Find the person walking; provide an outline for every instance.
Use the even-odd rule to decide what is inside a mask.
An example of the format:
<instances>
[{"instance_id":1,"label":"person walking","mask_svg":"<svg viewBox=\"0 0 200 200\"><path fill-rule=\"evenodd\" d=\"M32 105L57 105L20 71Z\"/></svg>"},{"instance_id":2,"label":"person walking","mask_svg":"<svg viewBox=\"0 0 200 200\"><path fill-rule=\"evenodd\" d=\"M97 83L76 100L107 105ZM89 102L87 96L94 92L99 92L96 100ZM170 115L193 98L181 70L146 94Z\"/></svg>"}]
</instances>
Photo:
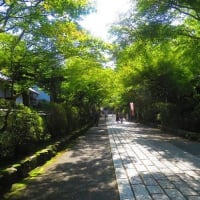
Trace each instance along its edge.
<instances>
[{"instance_id":1,"label":"person walking","mask_svg":"<svg viewBox=\"0 0 200 200\"><path fill-rule=\"evenodd\" d=\"M107 121L108 113L108 111L106 110L104 110L104 114L105 122Z\"/></svg>"},{"instance_id":2,"label":"person walking","mask_svg":"<svg viewBox=\"0 0 200 200\"><path fill-rule=\"evenodd\" d=\"M119 112L116 112L116 122L119 122L120 118L119 117Z\"/></svg>"},{"instance_id":3,"label":"person walking","mask_svg":"<svg viewBox=\"0 0 200 200\"><path fill-rule=\"evenodd\" d=\"M122 124L123 122L123 113L121 111L119 114L119 119Z\"/></svg>"},{"instance_id":4,"label":"person walking","mask_svg":"<svg viewBox=\"0 0 200 200\"><path fill-rule=\"evenodd\" d=\"M100 115L98 111L96 110L95 109L94 116L94 122L95 126L98 126L99 122L99 115Z\"/></svg>"}]
</instances>

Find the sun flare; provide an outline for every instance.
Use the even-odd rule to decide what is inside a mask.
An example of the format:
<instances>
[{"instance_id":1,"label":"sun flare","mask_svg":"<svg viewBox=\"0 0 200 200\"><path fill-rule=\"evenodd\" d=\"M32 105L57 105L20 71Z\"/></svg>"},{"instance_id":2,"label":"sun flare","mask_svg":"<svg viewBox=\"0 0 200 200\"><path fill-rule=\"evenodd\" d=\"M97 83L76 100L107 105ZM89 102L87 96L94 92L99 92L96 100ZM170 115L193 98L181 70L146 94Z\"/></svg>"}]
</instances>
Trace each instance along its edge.
<instances>
[{"instance_id":1,"label":"sun flare","mask_svg":"<svg viewBox=\"0 0 200 200\"><path fill-rule=\"evenodd\" d=\"M119 15L126 12L128 9L130 5L130 0L93 0L93 2L96 7L97 12L91 14L84 18L84 19L81 23L84 28L91 32L91 34L97 37L99 37L105 40L108 40L108 31L110 27L111 24L118 19L119 19Z\"/></svg>"}]
</instances>

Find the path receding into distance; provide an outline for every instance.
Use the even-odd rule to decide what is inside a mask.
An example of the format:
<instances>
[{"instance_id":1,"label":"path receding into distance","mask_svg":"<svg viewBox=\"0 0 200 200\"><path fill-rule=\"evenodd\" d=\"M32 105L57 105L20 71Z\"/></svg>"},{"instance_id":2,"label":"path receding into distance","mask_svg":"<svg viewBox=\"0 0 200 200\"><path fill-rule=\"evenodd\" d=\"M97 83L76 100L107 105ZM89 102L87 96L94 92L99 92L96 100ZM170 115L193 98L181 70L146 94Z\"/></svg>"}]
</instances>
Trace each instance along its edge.
<instances>
[{"instance_id":1,"label":"path receding into distance","mask_svg":"<svg viewBox=\"0 0 200 200\"><path fill-rule=\"evenodd\" d=\"M152 128L136 123L124 122L123 124L115 122L115 116L109 115L106 125L103 117L100 121L99 126L90 128L87 133L79 137L74 145L55 158L53 163L47 166L44 174L39 176L34 181L33 179L19 197L14 196L7 199L34 200L150 200L200 200L200 144L188 141L178 137L163 133L157 129Z\"/></svg>"}]
</instances>

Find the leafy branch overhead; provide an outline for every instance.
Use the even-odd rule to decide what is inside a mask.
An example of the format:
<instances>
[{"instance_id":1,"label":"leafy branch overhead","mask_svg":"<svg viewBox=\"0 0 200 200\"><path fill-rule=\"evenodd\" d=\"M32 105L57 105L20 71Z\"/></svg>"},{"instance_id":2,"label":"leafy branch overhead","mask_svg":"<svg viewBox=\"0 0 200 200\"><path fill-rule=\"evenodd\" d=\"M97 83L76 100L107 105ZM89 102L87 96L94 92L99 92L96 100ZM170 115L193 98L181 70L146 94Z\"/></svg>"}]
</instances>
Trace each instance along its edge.
<instances>
[{"instance_id":1,"label":"leafy branch overhead","mask_svg":"<svg viewBox=\"0 0 200 200\"><path fill-rule=\"evenodd\" d=\"M185 129L199 131L199 129L197 113L199 113L199 77L200 71L199 62L200 56L199 52L200 38L200 4L199 0L193 1L168 0L164 1L152 0L147 1L143 0L137 0L135 5L130 10L118 23L113 24L111 31L115 36L115 42L116 48L115 52L116 58L117 68L124 86L121 103L126 105L130 102L135 102L137 119Z\"/></svg>"},{"instance_id":2,"label":"leafy branch overhead","mask_svg":"<svg viewBox=\"0 0 200 200\"><path fill-rule=\"evenodd\" d=\"M37 84L49 92L53 101L60 101L67 98L62 93L63 85L72 84L69 82L74 80L66 78L65 74L70 73L66 67L64 66L72 60L79 57L82 62L86 62L88 66L93 65L101 70L107 61L104 54L108 54L111 51L112 47L99 39L94 38L79 25L79 19L84 15L90 13L93 9L87 0L75 1L77 0L60 0L42 1L44 0L12 1L3 1L0 5L0 33L1 39L0 52L1 56L0 61L0 66L3 73L12 78L12 88L13 100L19 94L34 84ZM75 91L70 90L74 96L82 88L76 88ZM99 83L100 77L95 81ZM99 97L99 99L103 99L105 97ZM82 64L78 61L77 65ZM81 69L78 73L81 75ZM86 86L85 90L89 90ZM96 73L94 70L92 74Z\"/></svg>"},{"instance_id":3,"label":"leafy branch overhead","mask_svg":"<svg viewBox=\"0 0 200 200\"><path fill-rule=\"evenodd\" d=\"M0 3L0 70L12 79L13 98L15 98L14 92L19 94L32 84L36 84L48 91L54 102L64 102L82 109L87 113L91 107L103 105L121 109L128 113L129 102L135 102L136 108L136 119L141 120L147 120L163 124L177 125L182 128L199 130L199 98L200 84L199 79L200 69L199 64L200 56L199 52L200 42L200 0L189 1L185 0L167 0L163 1L153 0L139 0L133 1L129 11L117 22L112 26L113 44L108 44L92 36L80 26L79 21L84 15L94 11L88 0L38 0L15 1L8 0ZM111 61L116 65L113 69L109 67ZM188 124L193 124L192 129Z\"/></svg>"}]
</instances>

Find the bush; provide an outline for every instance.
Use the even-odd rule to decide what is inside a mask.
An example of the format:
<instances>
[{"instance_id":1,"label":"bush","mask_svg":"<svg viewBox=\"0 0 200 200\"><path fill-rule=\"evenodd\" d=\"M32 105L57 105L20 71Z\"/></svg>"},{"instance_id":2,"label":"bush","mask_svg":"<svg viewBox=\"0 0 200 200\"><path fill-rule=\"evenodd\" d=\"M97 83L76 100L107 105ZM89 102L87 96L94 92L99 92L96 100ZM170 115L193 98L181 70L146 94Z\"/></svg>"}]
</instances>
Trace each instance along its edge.
<instances>
[{"instance_id":1,"label":"bush","mask_svg":"<svg viewBox=\"0 0 200 200\"><path fill-rule=\"evenodd\" d=\"M183 128L190 131L200 132L200 122L199 124L200 120L200 103L196 105L190 113L186 113L184 117L184 119Z\"/></svg>"},{"instance_id":2,"label":"bush","mask_svg":"<svg viewBox=\"0 0 200 200\"><path fill-rule=\"evenodd\" d=\"M1 98L0 99L0 109L7 109L9 107L10 103L10 102L5 99Z\"/></svg>"},{"instance_id":3,"label":"bush","mask_svg":"<svg viewBox=\"0 0 200 200\"><path fill-rule=\"evenodd\" d=\"M89 122L88 121L89 112L85 114L80 114L81 112L79 108L75 106L69 104L63 103L64 104L51 103L47 117L46 124L47 122L47 130L51 135L53 138L57 138L63 136L65 136L69 132L78 128L79 128Z\"/></svg>"},{"instance_id":4,"label":"bush","mask_svg":"<svg viewBox=\"0 0 200 200\"><path fill-rule=\"evenodd\" d=\"M29 142L29 141L33 142L36 141L36 142L42 139L44 134L43 129L43 121L42 119L37 112L34 111L27 107L23 106L19 106L18 109L14 110L9 116L8 121L8 125L7 129L9 133L15 134L15 136L19 137L18 140L20 143L24 143L25 141Z\"/></svg>"},{"instance_id":5,"label":"bush","mask_svg":"<svg viewBox=\"0 0 200 200\"><path fill-rule=\"evenodd\" d=\"M159 109L157 105L158 104L151 104L147 106L143 109L144 114L143 115L143 121L148 122L155 123L159 121L157 117L158 113L159 113Z\"/></svg>"},{"instance_id":6,"label":"bush","mask_svg":"<svg viewBox=\"0 0 200 200\"><path fill-rule=\"evenodd\" d=\"M157 118L161 125L172 127L178 127L180 123L180 114L179 114L180 112L178 107L174 104L170 103L166 103L160 102L161 103L156 103L157 108L159 112L158 111Z\"/></svg>"},{"instance_id":7,"label":"bush","mask_svg":"<svg viewBox=\"0 0 200 200\"><path fill-rule=\"evenodd\" d=\"M28 153L25 151L30 151L32 147L32 144L36 143L43 139L44 137L43 125L43 121L41 117L36 113L38 112L33 111L29 108L24 106L18 106L17 108L11 111L8 117L8 122L7 126L6 131L0 134L0 144L1 148L0 157L10 157L15 156L22 153Z\"/></svg>"},{"instance_id":8,"label":"bush","mask_svg":"<svg viewBox=\"0 0 200 200\"><path fill-rule=\"evenodd\" d=\"M65 105L66 113L68 121L68 128L69 130L73 130L79 127L80 126L80 122L79 109L77 107L73 106L71 106Z\"/></svg>"},{"instance_id":9,"label":"bush","mask_svg":"<svg viewBox=\"0 0 200 200\"><path fill-rule=\"evenodd\" d=\"M143 108L143 119L145 122L158 123L162 125L172 127L176 127L180 125L181 121L179 107L174 104L170 103L162 102L157 102L152 104L151 104Z\"/></svg>"},{"instance_id":10,"label":"bush","mask_svg":"<svg viewBox=\"0 0 200 200\"><path fill-rule=\"evenodd\" d=\"M68 130L68 121L66 111L64 106L63 105L63 104L52 103L49 108L49 112L47 118L47 129L49 133L50 133L53 138L56 138L66 134Z\"/></svg>"},{"instance_id":11,"label":"bush","mask_svg":"<svg viewBox=\"0 0 200 200\"><path fill-rule=\"evenodd\" d=\"M10 106L10 102L4 99L1 99L0 97L0 129L2 129L3 128L5 124L5 119L6 111L9 107L10 109L11 104Z\"/></svg>"}]
</instances>

